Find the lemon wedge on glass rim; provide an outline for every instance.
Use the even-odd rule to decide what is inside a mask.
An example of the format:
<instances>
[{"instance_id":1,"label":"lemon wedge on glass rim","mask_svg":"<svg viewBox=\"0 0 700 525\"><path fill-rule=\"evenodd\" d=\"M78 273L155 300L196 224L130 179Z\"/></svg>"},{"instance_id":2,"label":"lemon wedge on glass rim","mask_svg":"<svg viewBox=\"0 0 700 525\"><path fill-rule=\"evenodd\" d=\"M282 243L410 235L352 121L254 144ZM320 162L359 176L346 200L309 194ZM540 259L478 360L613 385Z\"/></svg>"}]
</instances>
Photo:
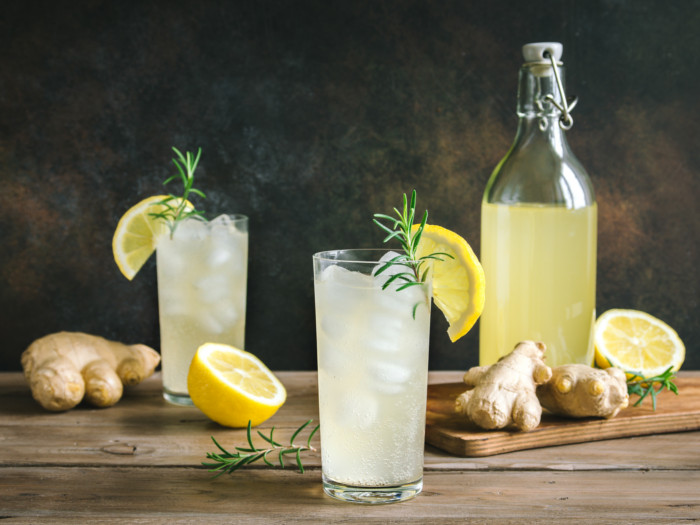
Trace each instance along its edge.
<instances>
[{"instance_id":1,"label":"lemon wedge on glass rim","mask_svg":"<svg viewBox=\"0 0 700 525\"><path fill-rule=\"evenodd\" d=\"M229 345L218 343L206 343L199 347L190 365L187 382L189 394L194 405L212 420L227 427L242 428L247 427L250 420L251 426L256 426L268 419L283 405L286 399L286 389L277 377L254 355Z\"/></svg>"},{"instance_id":2,"label":"lemon wedge on glass rim","mask_svg":"<svg viewBox=\"0 0 700 525\"><path fill-rule=\"evenodd\" d=\"M595 357L596 364L602 368L613 366L628 372L634 372L646 377L652 377L664 373L670 366L673 372L679 369L685 359L685 346L675 330L658 318L641 311L625 309L613 309L605 312L597 319L594 329Z\"/></svg>"},{"instance_id":3,"label":"lemon wedge on glass rim","mask_svg":"<svg viewBox=\"0 0 700 525\"><path fill-rule=\"evenodd\" d=\"M440 226L426 224L419 242L416 254L419 258L432 253L447 253L454 258L442 257L443 261L432 261L432 281L433 297L435 304L445 316L449 324L448 335L453 343L471 329L483 311L485 296L485 279L482 267L476 255L466 240L454 232ZM420 225L414 225L413 233Z\"/></svg>"},{"instance_id":4,"label":"lemon wedge on glass rim","mask_svg":"<svg viewBox=\"0 0 700 525\"><path fill-rule=\"evenodd\" d=\"M169 196L163 195L146 198L130 208L120 219L114 234L112 244L114 260L122 273L127 279L132 280L137 273L154 252L159 238L168 233L168 226L163 220L154 218L149 214L165 211L165 206L159 203ZM187 202L187 210L193 209L192 203ZM174 201L172 205L177 205L178 201Z\"/></svg>"}]
</instances>

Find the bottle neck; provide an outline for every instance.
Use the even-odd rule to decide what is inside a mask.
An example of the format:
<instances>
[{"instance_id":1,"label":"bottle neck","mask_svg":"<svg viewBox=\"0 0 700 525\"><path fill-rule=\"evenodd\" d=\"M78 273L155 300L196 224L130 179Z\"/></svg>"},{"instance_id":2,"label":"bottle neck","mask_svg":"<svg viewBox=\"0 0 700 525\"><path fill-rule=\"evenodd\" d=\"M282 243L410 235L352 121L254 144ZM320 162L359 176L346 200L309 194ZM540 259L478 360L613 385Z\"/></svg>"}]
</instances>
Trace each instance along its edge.
<instances>
[{"instance_id":1,"label":"bottle neck","mask_svg":"<svg viewBox=\"0 0 700 525\"><path fill-rule=\"evenodd\" d=\"M564 206L570 209L576 209L591 205L595 198L590 180L585 170L570 150L561 121L562 111L557 106L565 107L558 84L550 63L527 63L521 68L519 80L517 113L519 117L518 130L514 142L506 155L495 168L485 190L484 202L488 203L512 205L524 203L542 205ZM558 66L558 74L563 78L562 68Z\"/></svg>"},{"instance_id":2,"label":"bottle neck","mask_svg":"<svg viewBox=\"0 0 700 525\"><path fill-rule=\"evenodd\" d=\"M526 63L520 68L519 79L517 113L519 117L519 127L518 134L525 133L530 134L540 132L544 138L556 142L566 142L565 135L559 124L562 114L559 108L554 104L552 100L561 106L565 104L561 96L551 64L539 63ZM565 83L563 66L559 66L558 71L561 83Z\"/></svg>"}]
</instances>

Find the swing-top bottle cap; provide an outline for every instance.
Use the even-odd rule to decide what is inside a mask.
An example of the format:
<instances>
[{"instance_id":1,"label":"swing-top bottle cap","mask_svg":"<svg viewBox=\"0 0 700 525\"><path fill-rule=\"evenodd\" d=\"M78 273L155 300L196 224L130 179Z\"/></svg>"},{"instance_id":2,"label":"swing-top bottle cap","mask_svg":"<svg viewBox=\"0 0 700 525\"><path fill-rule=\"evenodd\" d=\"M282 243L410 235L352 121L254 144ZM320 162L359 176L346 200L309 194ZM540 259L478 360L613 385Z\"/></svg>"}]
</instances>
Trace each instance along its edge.
<instances>
[{"instance_id":1,"label":"swing-top bottle cap","mask_svg":"<svg viewBox=\"0 0 700 525\"><path fill-rule=\"evenodd\" d=\"M556 62L560 62L563 51L563 44L556 42L542 42L538 43L533 43L525 44L522 49L523 56L526 62L550 62L549 55L553 56Z\"/></svg>"}]
</instances>

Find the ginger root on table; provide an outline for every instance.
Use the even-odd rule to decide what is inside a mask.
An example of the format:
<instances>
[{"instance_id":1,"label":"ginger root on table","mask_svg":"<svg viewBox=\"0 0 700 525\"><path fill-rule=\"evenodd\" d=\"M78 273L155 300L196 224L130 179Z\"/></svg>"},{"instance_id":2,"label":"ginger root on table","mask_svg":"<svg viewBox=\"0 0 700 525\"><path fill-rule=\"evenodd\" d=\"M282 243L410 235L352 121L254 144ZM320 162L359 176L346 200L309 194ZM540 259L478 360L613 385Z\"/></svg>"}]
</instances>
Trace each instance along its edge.
<instances>
[{"instance_id":1,"label":"ginger root on table","mask_svg":"<svg viewBox=\"0 0 700 525\"><path fill-rule=\"evenodd\" d=\"M620 410L628 406L629 400L626 375L622 370L612 367L605 369L598 369L582 364L570 364L552 368L552 379L537 388L537 396L542 406L554 414L576 418L587 417L594 417L611 418L618 414Z\"/></svg>"},{"instance_id":2,"label":"ginger root on table","mask_svg":"<svg viewBox=\"0 0 700 525\"><path fill-rule=\"evenodd\" d=\"M523 431L528 431L538 427L541 417L542 409L536 395L536 386L545 382L551 377L551 370L544 362L545 345L540 342L525 341L518 343L511 353L503 357L494 365L474 367L467 371L463 380L471 389L460 395L456 401L456 411L467 416L475 424L485 429L494 429L512 426Z\"/></svg>"},{"instance_id":3,"label":"ginger root on table","mask_svg":"<svg viewBox=\"0 0 700 525\"><path fill-rule=\"evenodd\" d=\"M37 339L22 354L21 361L25 376L30 386L34 399L44 408L51 411L64 411L73 408L85 397L90 404L100 407L112 406L122 397L123 385L134 385L152 375L160 360L159 353L143 344L129 345L107 340L101 337L77 332L59 332Z\"/></svg>"}]
</instances>

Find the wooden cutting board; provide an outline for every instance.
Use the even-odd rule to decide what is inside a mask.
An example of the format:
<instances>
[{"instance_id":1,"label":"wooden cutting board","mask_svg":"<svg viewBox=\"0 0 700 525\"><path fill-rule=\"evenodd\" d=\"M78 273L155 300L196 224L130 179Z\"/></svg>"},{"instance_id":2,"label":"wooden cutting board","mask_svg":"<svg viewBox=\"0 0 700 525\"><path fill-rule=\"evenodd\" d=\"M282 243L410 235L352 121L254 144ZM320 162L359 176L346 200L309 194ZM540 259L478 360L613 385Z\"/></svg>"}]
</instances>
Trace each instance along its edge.
<instances>
[{"instance_id":1,"label":"wooden cutting board","mask_svg":"<svg viewBox=\"0 0 700 525\"><path fill-rule=\"evenodd\" d=\"M428 386L426 429L426 442L452 454L464 457L480 457L527 449L608 439L694 430L700 429L700 376L694 374L690 377L680 377L675 380L679 390L679 396L665 390L657 398L657 410L653 411L650 399L645 399L641 406L627 408L611 419L586 418L582 419L567 419L544 413L539 427L529 432L480 429L453 411L455 399L466 389L463 383L432 384ZM632 396L631 403L639 398Z\"/></svg>"}]
</instances>

